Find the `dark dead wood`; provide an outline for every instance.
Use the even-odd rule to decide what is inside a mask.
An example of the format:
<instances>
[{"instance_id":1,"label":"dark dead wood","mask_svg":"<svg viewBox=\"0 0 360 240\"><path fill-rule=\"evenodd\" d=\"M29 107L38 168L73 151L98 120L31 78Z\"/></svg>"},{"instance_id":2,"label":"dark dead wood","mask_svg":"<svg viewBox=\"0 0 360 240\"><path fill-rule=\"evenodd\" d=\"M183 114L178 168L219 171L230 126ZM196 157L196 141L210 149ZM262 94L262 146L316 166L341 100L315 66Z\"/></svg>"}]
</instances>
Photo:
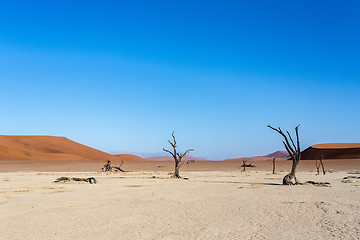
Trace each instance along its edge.
<instances>
[{"instance_id":1,"label":"dark dead wood","mask_svg":"<svg viewBox=\"0 0 360 240\"><path fill-rule=\"evenodd\" d=\"M111 161L107 161L107 162L101 170L103 172L107 172L111 171Z\"/></svg>"},{"instance_id":2,"label":"dark dead wood","mask_svg":"<svg viewBox=\"0 0 360 240\"><path fill-rule=\"evenodd\" d=\"M304 183L297 183L297 185L313 185L326 187L330 187L330 183L328 182L319 182L311 181L307 181Z\"/></svg>"},{"instance_id":3,"label":"dark dead wood","mask_svg":"<svg viewBox=\"0 0 360 240\"><path fill-rule=\"evenodd\" d=\"M323 161L324 158L322 154L322 157L320 159L320 163L322 168L323 174L324 176L326 172L325 171Z\"/></svg>"},{"instance_id":4,"label":"dark dead wood","mask_svg":"<svg viewBox=\"0 0 360 240\"><path fill-rule=\"evenodd\" d=\"M78 181L89 182L91 184L96 184L97 182L97 180L96 179L92 177L88 178L75 178L63 177L59 177L61 178L57 178L54 182L58 183L61 182L66 183L64 182Z\"/></svg>"},{"instance_id":5,"label":"dark dead wood","mask_svg":"<svg viewBox=\"0 0 360 240\"><path fill-rule=\"evenodd\" d=\"M300 124L295 128L296 138L296 145L290 134L288 131L286 131L287 135L282 131L280 127L276 128L273 127L269 125L267 127L279 133L283 138L284 139L283 144L285 148L289 154L293 162L291 172L286 175L283 179L283 184L286 185L293 185L298 183L295 173L296 173L296 170L301 158L300 144L298 130ZM295 181L295 183L292 182L293 178Z\"/></svg>"},{"instance_id":6,"label":"dark dead wood","mask_svg":"<svg viewBox=\"0 0 360 240\"><path fill-rule=\"evenodd\" d=\"M360 179L360 176L347 176L342 179Z\"/></svg>"},{"instance_id":7,"label":"dark dead wood","mask_svg":"<svg viewBox=\"0 0 360 240\"><path fill-rule=\"evenodd\" d=\"M113 166L112 169L113 170L116 172L120 171L121 172L130 172L125 170L124 170L119 167L115 166Z\"/></svg>"},{"instance_id":8,"label":"dark dead wood","mask_svg":"<svg viewBox=\"0 0 360 240\"><path fill-rule=\"evenodd\" d=\"M250 164L252 163L246 164L247 160L243 160L243 164L239 167L243 167L243 171L246 171L246 167L255 167L257 166Z\"/></svg>"},{"instance_id":9,"label":"dark dead wood","mask_svg":"<svg viewBox=\"0 0 360 240\"><path fill-rule=\"evenodd\" d=\"M272 162L273 168L272 173L275 174L275 159L277 158L273 158Z\"/></svg>"},{"instance_id":10,"label":"dark dead wood","mask_svg":"<svg viewBox=\"0 0 360 240\"><path fill-rule=\"evenodd\" d=\"M190 160L188 161L182 162L182 160L189 152L194 151L193 149L189 149L187 150L183 153L182 154L177 152L177 144L174 132L173 130L172 135L173 141L168 140L168 141L172 148L172 151L163 148L163 152L164 151L170 154L174 159L175 163L175 167L174 174L172 177L177 178L181 178L179 172L180 167L185 163L189 164L189 162L194 162L194 160Z\"/></svg>"},{"instance_id":11,"label":"dark dead wood","mask_svg":"<svg viewBox=\"0 0 360 240\"><path fill-rule=\"evenodd\" d=\"M315 162L317 173L316 175L319 175L320 163L319 164L317 159L315 159Z\"/></svg>"},{"instance_id":12,"label":"dark dead wood","mask_svg":"<svg viewBox=\"0 0 360 240\"><path fill-rule=\"evenodd\" d=\"M357 178L358 179L360 179L360 176L347 176L343 178L342 181L344 183L351 183L358 182ZM358 174L360 173L356 173L354 174Z\"/></svg>"},{"instance_id":13,"label":"dark dead wood","mask_svg":"<svg viewBox=\"0 0 360 240\"><path fill-rule=\"evenodd\" d=\"M107 161L107 162L101 170L103 172L113 172L111 171L118 172L129 172L127 171L122 169L121 167L123 164L123 159L121 163L119 166L111 166L111 161Z\"/></svg>"},{"instance_id":14,"label":"dark dead wood","mask_svg":"<svg viewBox=\"0 0 360 240\"><path fill-rule=\"evenodd\" d=\"M324 168L323 159L324 159L323 154L320 159L319 157L319 161L318 163L318 159L315 159L316 168L317 170L317 174L315 175L319 175L320 173L320 168L321 166L322 170L324 176L326 172Z\"/></svg>"}]
</instances>

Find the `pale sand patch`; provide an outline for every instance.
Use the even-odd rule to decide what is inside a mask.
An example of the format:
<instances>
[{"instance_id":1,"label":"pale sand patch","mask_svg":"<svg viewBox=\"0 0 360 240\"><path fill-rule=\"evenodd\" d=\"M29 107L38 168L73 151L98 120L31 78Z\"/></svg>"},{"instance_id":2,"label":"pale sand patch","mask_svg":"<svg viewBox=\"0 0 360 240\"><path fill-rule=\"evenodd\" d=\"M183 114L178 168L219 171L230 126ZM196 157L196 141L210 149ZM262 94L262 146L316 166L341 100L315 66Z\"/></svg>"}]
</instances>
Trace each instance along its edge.
<instances>
[{"instance_id":1,"label":"pale sand patch","mask_svg":"<svg viewBox=\"0 0 360 240\"><path fill-rule=\"evenodd\" d=\"M358 183L343 183L342 178L350 174L343 172L327 173L325 176L307 172L299 172L297 177L301 181L326 181L331 183L331 187L305 186L281 186L282 172L274 175L264 172L242 172L238 171L208 172L183 172L183 176L191 180L172 179L166 172L153 171L109 174L101 173L39 173L34 172L0 173L0 179L11 179L11 181L2 181L0 187L0 211L0 225L1 239L168 239L360 239L360 188ZM53 183L55 179L62 176L81 177L95 177L99 184Z\"/></svg>"}]
</instances>

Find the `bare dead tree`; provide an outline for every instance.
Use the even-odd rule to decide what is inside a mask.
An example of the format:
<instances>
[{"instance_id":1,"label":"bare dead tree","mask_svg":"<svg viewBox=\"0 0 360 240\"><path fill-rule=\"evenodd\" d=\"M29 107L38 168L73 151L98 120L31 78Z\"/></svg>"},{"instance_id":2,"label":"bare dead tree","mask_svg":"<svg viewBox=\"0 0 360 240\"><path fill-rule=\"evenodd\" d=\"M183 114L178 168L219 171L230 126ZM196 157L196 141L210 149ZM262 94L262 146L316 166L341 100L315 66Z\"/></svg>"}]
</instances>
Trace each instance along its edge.
<instances>
[{"instance_id":1,"label":"bare dead tree","mask_svg":"<svg viewBox=\"0 0 360 240\"><path fill-rule=\"evenodd\" d=\"M122 169L121 167L123 164L123 159L121 163L118 167L116 166L112 166L111 169L114 169L115 172L119 172L117 171L124 172L129 172L127 171Z\"/></svg>"},{"instance_id":2,"label":"bare dead tree","mask_svg":"<svg viewBox=\"0 0 360 240\"><path fill-rule=\"evenodd\" d=\"M243 171L246 171L246 160L243 160L243 165L240 167L243 167Z\"/></svg>"},{"instance_id":3,"label":"bare dead tree","mask_svg":"<svg viewBox=\"0 0 360 240\"><path fill-rule=\"evenodd\" d=\"M177 143L176 141L174 132L172 132L173 141L172 143L169 139L168 141L172 147L173 149L173 151L168 150L164 148L162 150L170 154L174 158L175 164L175 168L173 177L177 178L181 178L179 174L179 170L181 166L185 163L189 164L189 161L182 162L183 158L190 152L195 150L191 149L186 150L183 154L178 153L176 147L177 149Z\"/></svg>"},{"instance_id":4,"label":"bare dead tree","mask_svg":"<svg viewBox=\"0 0 360 240\"><path fill-rule=\"evenodd\" d=\"M113 170L116 172L120 171L121 172L129 172L124 170L121 167L123 164L123 159L121 163L119 166L119 167L115 166L111 166L111 161L107 161L107 162L101 170L103 171L101 172L111 172Z\"/></svg>"},{"instance_id":5,"label":"bare dead tree","mask_svg":"<svg viewBox=\"0 0 360 240\"><path fill-rule=\"evenodd\" d=\"M246 171L246 167L255 167L255 165L251 164L252 163L246 164L247 160L243 160L243 165L240 166L243 167L243 171Z\"/></svg>"},{"instance_id":6,"label":"bare dead tree","mask_svg":"<svg viewBox=\"0 0 360 240\"><path fill-rule=\"evenodd\" d=\"M317 172L316 176L317 175L319 175L320 169L321 166L323 174L324 176L326 172L324 168L323 159L324 159L323 154L319 159L319 163L317 157L315 160Z\"/></svg>"},{"instance_id":7,"label":"bare dead tree","mask_svg":"<svg viewBox=\"0 0 360 240\"><path fill-rule=\"evenodd\" d=\"M107 172L111 171L111 161L108 160L107 162L101 170L103 171L101 172Z\"/></svg>"},{"instance_id":8,"label":"bare dead tree","mask_svg":"<svg viewBox=\"0 0 360 240\"><path fill-rule=\"evenodd\" d=\"M326 172L325 171L323 161L324 158L322 154L322 157L320 159L320 163L322 167L323 174L324 176Z\"/></svg>"},{"instance_id":9,"label":"bare dead tree","mask_svg":"<svg viewBox=\"0 0 360 240\"><path fill-rule=\"evenodd\" d=\"M89 182L91 184L96 184L97 182L97 180L96 179L92 177L88 178L73 178L65 177L62 177L58 178L54 181L55 183L64 182L64 183L74 181L78 181Z\"/></svg>"},{"instance_id":10,"label":"bare dead tree","mask_svg":"<svg viewBox=\"0 0 360 240\"><path fill-rule=\"evenodd\" d=\"M299 184L299 183L296 178L295 173L296 173L296 169L300 161L301 157L300 144L298 130L300 124L295 128L296 138L297 143L296 146L289 132L287 131L286 130L287 135L285 135L282 131L280 127L279 128L275 128L269 125L267 126L281 135L284 139L283 143L293 162L291 172L286 175L283 179L283 185L288 185ZM292 182L292 179L294 179L295 183Z\"/></svg>"},{"instance_id":11,"label":"bare dead tree","mask_svg":"<svg viewBox=\"0 0 360 240\"><path fill-rule=\"evenodd\" d=\"M275 156L272 160L272 162L273 168L272 173L275 174L275 158L276 160Z\"/></svg>"},{"instance_id":12,"label":"bare dead tree","mask_svg":"<svg viewBox=\"0 0 360 240\"><path fill-rule=\"evenodd\" d=\"M319 175L320 162L319 164L317 159L315 159L316 168L317 170L317 174L315 175Z\"/></svg>"}]
</instances>

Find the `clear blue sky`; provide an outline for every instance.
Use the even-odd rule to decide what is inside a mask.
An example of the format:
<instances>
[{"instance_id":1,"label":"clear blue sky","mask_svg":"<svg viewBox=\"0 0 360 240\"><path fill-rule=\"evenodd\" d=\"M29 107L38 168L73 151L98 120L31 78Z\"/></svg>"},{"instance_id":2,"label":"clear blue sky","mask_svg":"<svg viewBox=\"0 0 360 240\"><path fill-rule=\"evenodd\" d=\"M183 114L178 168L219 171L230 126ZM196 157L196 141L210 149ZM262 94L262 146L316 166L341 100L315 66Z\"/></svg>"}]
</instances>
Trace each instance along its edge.
<instances>
[{"instance_id":1,"label":"clear blue sky","mask_svg":"<svg viewBox=\"0 0 360 240\"><path fill-rule=\"evenodd\" d=\"M215 159L266 154L282 148L280 135L265 127L269 124L291 130L299 123L303 149L313 144L325 142L360 142L360 1L217 1L117 1L0 1L0 134L19 135L54 135L63 136L110 153L161 153L175 129L181 151L189 147L195 148L194 156Z\"/></svg>"}]
</instances>

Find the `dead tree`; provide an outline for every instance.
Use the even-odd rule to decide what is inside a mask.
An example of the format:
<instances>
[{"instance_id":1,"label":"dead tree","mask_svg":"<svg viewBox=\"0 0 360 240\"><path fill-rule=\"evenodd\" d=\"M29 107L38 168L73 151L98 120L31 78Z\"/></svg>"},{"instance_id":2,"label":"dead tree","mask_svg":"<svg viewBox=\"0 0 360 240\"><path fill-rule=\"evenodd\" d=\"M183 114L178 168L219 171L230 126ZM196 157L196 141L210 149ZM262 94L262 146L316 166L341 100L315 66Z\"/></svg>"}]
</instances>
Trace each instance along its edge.
<instances>
[{"instance_id":1,"label":"dead tree","mask_svg":"<svg viewBox=\"0 0 360 240\"><path fill-rule=\"evenodd\" d=\"M170 154L174 158L175 164L175 168L173 177L177 178L181 178L179 174L179 170L181 166L185 163L189 163L189 161L183 162L182 163L183 158L190 152L195 150L191 149L186 150L183 154L178 153L176 147L177 149L177 143L175 137L174 132L172 132L173 141L172 143L169 139L168 141L172 147L173 149L173 151L168 150L164 148L162 150Z\"/></svg>"},{"instance_id":2,"label":"dead tree","mask_svg":"<svg viewBox=\"0 0 360 240\"><path fill-rule=\"evenodd\" d=\"M252 163L246 164L247 160L243 160L243 165L239 166L242 167L243 167L243 171L246 171L246 167L255 167L255 165L250 164Z\"/></svg>"},{"instance_id":3,"label":"dead tree","mask_svg":"<svg viewBox=\"0 0 360 240\"><path fill-rule=\"evenodd\" d=\"M103 171L101 172L110 172L114 170L116 172L120 171L121 172L129 172L124 170L121 167L123 164L123 159L121 163L119 166L119 167L115 166L111 166L111 161L107 161L107 162L101 170Z\"/></svg>"},{"instance_id":4,"label":"dead tree","mask_svg":"<svg viewBox=\"0 0 360 240\"><path fill-rule=\"evenodd\" d=\"M119 172L117 171L124 172L129 172L124 170L120 167L123 165L123 159L121 163L118 167L116 166L112 166L111 169L114 169L115 172Z\"/></svg>"},{"instance_id":5,"label":"dead tree","mask_svg":"<svg viewBox=\"0 0 360 240\"><path fill-rule=\"evenodd\" d=\"M64 182L64 183L73 181L77 181L81 182L81 181L85 182L89 182L91 184L96 184L97 182L97 180L96 179L92 177L88 178L73 178L65 177L61 177L59 178L58 178L54 181L55 183Z\"/></svg>"},{"instance_id":6,"label":"dead tree","mask_svg":"<svg viewBox=\"0 0 360 240\"><path fill-rule=\"evenodd\" d=\"M275 174L275 159L277 158L273 158L272 162L273 168L272 173Z\"/></svg>"},{"instance_id":7,"label":"dead tree","mask_svg":"<svg viewBox=\"0 0 360 240\"><path fill-rule=\"evenodd\" d=\"M317 159L315 159L316 168L317 170L317 174L315 175L319 175L320 162L319 164Z\"/></svg>"},{"instance_id":8,"label":"dead tree","mask_svg":"<svg viewBox=\"0 0 360 240\"><path fill-rule=\"evenodd\" d=\"M319 162L318 163L318 159L315 159L316 166L317 172L316 176L317 175L319 175L320 166L321 166L323 174L324 176L326 172L324 168L323 161L324 158L322 154L321 158L319 158Z\"/></svg>"},{"instance_id":9,"label":"dead tree","mask_svg":"<svg viewBox=\"0 0 360 240\"><path fill-rule=\"evenodd\" d=\"M246 171L246 160L243 160L243 165L240 167L243 167L243 171Z\"/></svg>"},{"instance_id":10,"label":"dead tree","mask_svg":"<svg viewBox=\"0 0 360 240\"><path fill-rule=\"evenodd\" d=\"M323 161L324 158L322 154L322 157L320 159L320 163L322 168L323 174L324 176L326 172L325 171Z\"/></svg>"},{"instance_id":11,"label":"dead tree","mask_svg":"<svg viewBox=\"0 0 360 240\"><path fill-rule=\"evenodd\" d=\"M101 170L103 171L101 172L107 172L111 171L111 161L108 160L107 162Z\"/></svg>"},{"instance_id":12,"label":"dead tree","mask_svg":"<svg viewBox=\"0 0 360 240\"><path fill-rule=\"evenodd\" d=\"M299 125L295 128L296 138L297 143L296 146L289 132L287 130L286 132L288 136L288 137L283 133L280 127L276 129L269 125L267 126L281 135L284 139L283 143L292 160L292 167L291 172L286 175L283 179L283 185L288 185L299 184L299 183L296 178L295 173L296 173L296 169L300 161L301 157L300 144L298 131ZM295 183L292 182L292 179L294 179ZM290 143L289 141L290 138Z\"/></svg>"}]
</instances>

